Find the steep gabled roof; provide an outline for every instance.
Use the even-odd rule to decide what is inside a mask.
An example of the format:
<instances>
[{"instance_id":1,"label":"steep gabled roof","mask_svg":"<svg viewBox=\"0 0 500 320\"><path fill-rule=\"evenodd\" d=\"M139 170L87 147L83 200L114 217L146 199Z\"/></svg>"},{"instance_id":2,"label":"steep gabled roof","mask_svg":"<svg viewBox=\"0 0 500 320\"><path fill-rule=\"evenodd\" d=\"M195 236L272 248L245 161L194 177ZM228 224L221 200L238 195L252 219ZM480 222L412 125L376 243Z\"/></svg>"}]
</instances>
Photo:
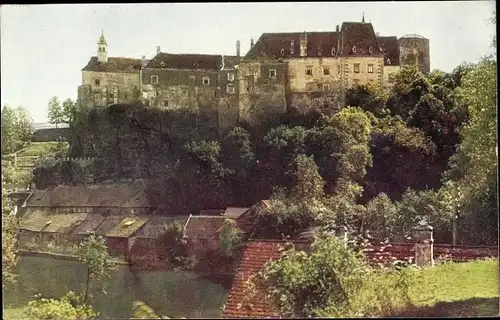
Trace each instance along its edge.
<instances>
[{"instance_id":1,"label":"steep gabled roof","mask_svg":"<svg viewBox=\"0 0 500 320\"><path fill-rule=\"evenodd\" d=\"M252 48L250 49L245 58L251 58L264 57L276 59L283 57L284 58L300 58L300 40L304 32L294 32L296 33L263 33ZM336 55L338 45L339 33L335 32L305 32L307 36L307 57L331 57ZM293 54L291 51L293 41ZM332 53L332 48L336 49Z\"/></svg>"},{"instance_id":2,"label":"steep gabled roof","mask_svg":"<svg viewBox=\"0 0 500 320\"><path fill-rule=\"evenodd\" d=\"M399 45L398 40L396 36L386 36L382 37L380 35L377 39L382 50L384 54L384 65L399 66L400 62L400 56ZM390 63L387 62L389 58Z\"/></svg>"},{"instance_id":3,"label":"steep gabled roof","mask_svg":"<svg viewBox=\"0 0 500 320\"><path fill-rule=\"evenodd\" d=\"M379 56L383 54L379 46L375 32L371 23L357 22L343 22L340 32L340 55L344 57L353 56ZM370 47L372 48L372 52L370 54ZM356 48L354 53L353 47Z\"/></svg>"},{"instance_id":4,"label":"steep gabled roof","mask_svg":"<svg viewBox=\"0 0 500 320\"><path fill-rule=\"evenodd\" d=\"M108 72L120 72L135 73L139 73L142 65L142 60L140 59L129 58L117 57L108 57L107 62L99 62L97 56L92 56L88 63L82 70L83 71Z\"/></svg>"},{"instance_id":5,"label":"steep gabled roof","mask_svg":"<svg viewBox=\"0 0 500 320\"><path fill-rule=\"evenodd\" d=\"M204 70L220 70L222 63L222 55L196 54L174 54L159 52L144 68L171 69L181 69Z\"/></svg>"},{"instance_id":6,"label":"steep gabled roof","mask_svg":"<svg viewBox=\"0 0 500 320\"><path fill-rule=\"evenodd\" d=\"M250 223L251 219L257 215L261 215L267 213L270 207L270 203L269 200L261 200L255 204L247 210L241 214L235 219L238 226L243 232L248 232L250 228Z\"/></svg>"}]
</instances>

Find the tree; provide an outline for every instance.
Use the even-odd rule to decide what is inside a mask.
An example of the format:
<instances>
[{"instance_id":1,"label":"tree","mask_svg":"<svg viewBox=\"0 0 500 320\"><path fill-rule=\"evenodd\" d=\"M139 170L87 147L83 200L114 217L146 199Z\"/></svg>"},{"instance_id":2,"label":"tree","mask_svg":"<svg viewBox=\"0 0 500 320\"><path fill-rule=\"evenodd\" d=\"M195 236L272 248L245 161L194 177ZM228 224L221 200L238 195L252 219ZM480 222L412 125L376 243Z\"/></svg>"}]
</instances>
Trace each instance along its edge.
<instances>
[{"instance_id":1,"label":"tree","mask_svg":"<svg viewBox=\"0 0 500 320\"><path fill-rule=\"evenodd\" d=\"M50 100L48 106L48 116L50 123L55 124L57 129L57 124L64 123L65 118L63 108L59 100L56 96L53 96Z\"/></svg>"},{"instance_id":2,"label":"tree","mask_svg":"<svg viewBox=\"0 0 500 320\"><path fill-rule=\"evenodd\" d=\"M112 272L114 271L116 267L114 263L110 261L110 257L107 250L107 246L104 238L100 236L96 236L92 234L81 243L78 248L78 255L80 260L87 265L87 274L84 292L80 302L83 304L90 304L89 293L90 286L92 281L97 284L101 284L103 280L110 277Z\"/></svg>"},{"instance_id":3,"label":"tree","mask_svg":"<svg viewBox=\"0 0 500 320\"><path fill-rule=\"evenodd\" d=\"M63 123L72 124L75 119L76 114L77 110L76 103L69 98L67 98L62 104L62 119Z\"/></svg>"},{"instance_id":4,"label":"tree","mask_svg":"<svg viewBox=\"0 0 500 320\"><path fill-rule=\"evenodd\" d=\"M220 237L221 249L223 256L229 258L233 257L234 253L235 253L237 248L240 244L242 240L242 233L240 229L236 225L235 221L230 219L225 219L220 233Z\"/></svg>"},{"instance_id":5,"label":"tree","mask_svg":"<svg viewBox=\"0 0 500 320\"><path fill-rule=\"evenodd\" d=\"M1 128L1 150L3 155L5 155L16 151L22 148L30 140L34 130L32 120L26 110L22 107L12 108L6 104L2 109L1 120L2 121Z\"/></svg>"},{"instance_id":6,"label":"tree","mask_svg":"<svg viewBox=\"0 0 500 320\"><path fill-rule=\"evenodd\" d=\"M132 306L132 311L134 320L135 319L157 319L161 318L154 312L154 310L145 303L141 301L135 301ZM162 317L162 319L166 319L166 317Z\"/></svg>"},{"instance_id":7,"label":"tree","mask_svg":"<svg viewBox=\"0 0 500 320\"><path fill-rule=\"evenodd\" d=\"M2 288L4 289L10 286L16 282L15 268L18 262L16 246L17 240L17 218L10 215L10 204L8 203L8 199L4 200L8 196L2 191L2 261Z\"/></svg>"},{"instance_id":8,"label":"tree","mask_svg":"<svg viewBox=\"0 0 500 320\"><path fill-rule=\"evenodd\" d=\"M306 203L312 204L316 201L321 201L324 196L324 182L318 171L318 168L312 156L308 156L301 154L295 158L295 170L296 184L293 189L292 192L293 197L298 201Z\"/></svg>"}]
</instances>

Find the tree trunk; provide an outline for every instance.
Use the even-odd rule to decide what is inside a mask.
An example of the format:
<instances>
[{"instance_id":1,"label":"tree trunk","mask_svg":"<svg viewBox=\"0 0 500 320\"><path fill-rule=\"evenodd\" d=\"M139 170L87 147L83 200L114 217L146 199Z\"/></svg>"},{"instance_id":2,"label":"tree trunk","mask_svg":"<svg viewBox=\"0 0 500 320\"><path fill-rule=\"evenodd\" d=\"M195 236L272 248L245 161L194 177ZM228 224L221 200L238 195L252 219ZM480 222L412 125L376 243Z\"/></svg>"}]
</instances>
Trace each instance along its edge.
<instances>
[{"instance_id":1,"label":"tree trunk","mask_svg":"<svg viewBox=\"0 0 500 320\"><path fill-rule=\"evenodd\" d=\"M87 271L87 276L85 288L84 295L82 298L82 303L85 304L87 303L89 287L90 285L90 266L88 266Z\"/></svg>"}]
</instances>

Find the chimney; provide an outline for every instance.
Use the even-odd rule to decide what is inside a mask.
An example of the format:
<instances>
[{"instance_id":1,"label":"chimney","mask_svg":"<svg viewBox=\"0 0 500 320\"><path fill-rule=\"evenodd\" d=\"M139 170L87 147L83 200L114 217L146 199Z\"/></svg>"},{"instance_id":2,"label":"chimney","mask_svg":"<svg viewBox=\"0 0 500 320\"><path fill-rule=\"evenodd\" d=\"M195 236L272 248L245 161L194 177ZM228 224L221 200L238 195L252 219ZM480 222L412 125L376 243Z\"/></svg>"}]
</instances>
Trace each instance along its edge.
<instances>
[{"instance_id":1,"label":"chimney","mask_svg":"<svg viewBox=\"0 0 500 320\"><path fill-rule=\"evenodd\" d=\"M300 38L300 56L303 57L307 56L307 35L305 31L304 32Z\"/></svg>"},{"instance_id":2,"label":"chimney","mask_svg":"<svg viewBox=\"0 0 500 320\"><path fill-rule=\"evenodd\" d=\"M240 57L240 43L239 39L236 43L236 53L237 57Z\"/></svg>"},{"instance_id":3,"label":"chimney","mask_svg":"<svg viewBox=\"0 0 500 320\"><path fill-rule=\"evenodd\" d=\"M159 54L161 50L160 46L157 46L157 54Z\"/></svg>"},{"instance_id":4,"label":"chimney","mask_svg":"<svg viewBox=\"0 0 500 320\"><path fill-rule=\"evenodd\" d=\"M254 45L254 41L253 37L251 37L250 42L250 47L251 49Z\"/></svg>"},{"instance_id":5,"label":"chimney","mask_svg":"<svg viewBox=\"0 0 500 320\"><path fill-rule=\"evenodd\" d=\"M340 27L338 24L336 27L336 32L339 32L340 31Z\"/></svg>"}]
</instances>

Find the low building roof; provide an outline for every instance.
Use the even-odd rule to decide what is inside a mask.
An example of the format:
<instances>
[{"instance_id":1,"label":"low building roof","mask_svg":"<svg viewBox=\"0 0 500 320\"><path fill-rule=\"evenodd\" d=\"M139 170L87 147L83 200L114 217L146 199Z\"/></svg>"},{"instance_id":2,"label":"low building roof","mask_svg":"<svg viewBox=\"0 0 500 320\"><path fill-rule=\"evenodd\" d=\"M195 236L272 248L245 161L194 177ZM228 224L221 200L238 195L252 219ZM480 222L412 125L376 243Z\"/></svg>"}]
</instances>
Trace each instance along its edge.
<instances>
[{"instance_id":1,"label":"low building roof","mask_svg":"<svg viewBox=\"0 0 500 320\"><path fill-rule=\"evenodd\" d=\"M76 226L72 232L72 234L77 235L85 235L91 232L95 232L96 229L104 222L105 218L105 217L99 214L88 214L86 219L83 221L77 226Z\"/></svg>"},{"instance_id":2,"label":"low building roof","mask_svg":"<svg viewBox=\"0 0 500 320\"><path fill-rule=\"evenodd\" d=\"M106 234L116 226L120 224L120 223L124 218L123 216L119 216L113 215L111 216L107 216L103 222L94 230L95 234L102 236L106 236Z\"/></svg>"},{"instance_id":3,"label":"low building roof","mask_svg":"<svg viewBox=\"0 0 500 320\"><path fill-rule=\"evenodd\" d=\"M63 185L43 190L34 190L33 194L26 203L26 207L125 207L129 208L150 207L155 207L159 204L156 198L149 196L146 187L142 181L134 181L134 182L88 185L79 185L73 186Z\"/></svg>"},{"instance_id":4,"label":"low building roof","mask_svg":"<svg viewBox=\"0 0 500 320\"><path fill-rule=\"evenodd\" d=\"M229 207L225 210L224 215L224 216L231 219L235 219L237 218L249 209L250 208L234 207Z\"/></svg>"},{"instance_id":5,"label":"low building roof","mask_svg":"<svg viewBox=\"0 0 500 320\"><path fill-rule=\"evenodd\" d=\"M135 235L136 237L145 238L155 239L164 233L166 225L172 222L178 221L184 226L188 220L188 216L152 216L149 220Z\"/></svg>"},{"instance_id":6,"label":"low building roof","mask_svg":"<svg viewBox=\"0 0 500 320\"><path fill-rule=\"evenodd\" d=\"M261 200L255 204L236 218L237 225L245 232L248 232L250 227L249 223L252 218L257 215L261 215L267 213L270 208L270 201L268 200Z\"/></svg>"},{"instance_id":7,"label":"low building roof","mask_svg":"<svg viewBox=\"0 0 500 320\"><path fill-rule=\"evenodd\" d=\"M249 241L246 245L238 270L229 293L223 314L223 318L279 318L279 309L271 302L265 298L266 294L266 288L258 285L255 297L249 301L247 300L246 285L248 279L261 270L267 261L276 260L281 256L281 252L284 245L283 241ZM252 304L251 308L245 304Z\"/></svg>"},{"instance_id":8,"label":"low building roof","mask_svg":"<svg viewBox=\"0 0 500 320\"><path fill-rule=\"evenodd\" d=\"M191 216L187 222L185 230L185 234L188 239L218 239L221 229L226 218L222 216Z\"/></svg>"},{"instance_id":9,"label":"low building roof","mask_svg":"<svg viewBox=\"0 0 500 320\"><path fill-rule=\"evenodd\" d=\"M132 236L146 223L147 223L150 218L147 216L136 216L132 217L128 217L120 221L120 223L112 228L106 233L106 237L114 237L127 238Z\"/></svg>"},{"instance_id":10,"label":"low building roof","mask_svg":"<svg viewBox=\"0 0 500 320\"><path fill-rule=\"evenodd\" d=\"M20 225L20 229L38 232L63 233L69 233L77 224L86 219L88 213L55 213L37 210L30 210L21 220Z\"/></svg>"},{"instance_id":11,"label":"low building roof","mask_svg":"<svg viewBox=\"0 0 500 320\"><path fill-rule=\"evenodd\" d=\"M83 71L106 72L118 72L135 73L139 73L142 66L143 60L139 59L119 57L108 57L107 62L100 62L96 56L93 56L82 70Z\"/></svg>"}]
</instances>

